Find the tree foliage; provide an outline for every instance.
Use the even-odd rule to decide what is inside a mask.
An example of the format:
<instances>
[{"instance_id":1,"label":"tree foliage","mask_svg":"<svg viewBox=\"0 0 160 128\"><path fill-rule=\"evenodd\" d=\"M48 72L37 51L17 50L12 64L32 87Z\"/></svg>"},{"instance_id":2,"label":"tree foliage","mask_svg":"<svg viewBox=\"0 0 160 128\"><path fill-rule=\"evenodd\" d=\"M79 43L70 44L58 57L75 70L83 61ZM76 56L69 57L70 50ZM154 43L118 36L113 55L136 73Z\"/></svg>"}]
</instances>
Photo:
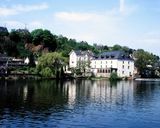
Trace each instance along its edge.
<instances>
[{"instance_id":1,"label":"tree foliage","mask_svg":"<svg viewBox=\"0 0 160 128\"><path fill-rule=\"evenodd\" d=\"M67 63L67 59L64 57L63 57L61 53L53 52L55 53L46 53L42 55L42 56L38 58L38 64L36 68L37 68L37 72L43 76L46 76L46 72L49 71L49 72L51 71L53 72L48 74L50 74L50 77L55 76L56 76L59 71L60 73L61 68ZM48 69L45 69L46 68Z\"/></svg>"},{"instance_id":2,"label":"tree foliage","mask_svg":"<svg viewBox=\"0 0 160 128\"><path fill-rule=\"evenodd\" d=\"M157 59L159 58L151 53L145 51L141 49L138 49L138 50L134 52L135 61L135 65L138 69L139 72L142 77L153 76L154 68L155 63L157 63L159 59Z\"/></svg>"},{"instance_id":3,"label":"tree foliage","mask_svg":"<svg viewBox=\"0 0 160 128\"><path fill-rule=\"evenodd\" d=\"M36 45L43 45L46 49L47 47L49 51L55 51L57 47L57 43L56 36L53 35L49 30L37 29L35 30L34 30L31 32L32 38L33 43Z\"/></svg>"}]
</instances>

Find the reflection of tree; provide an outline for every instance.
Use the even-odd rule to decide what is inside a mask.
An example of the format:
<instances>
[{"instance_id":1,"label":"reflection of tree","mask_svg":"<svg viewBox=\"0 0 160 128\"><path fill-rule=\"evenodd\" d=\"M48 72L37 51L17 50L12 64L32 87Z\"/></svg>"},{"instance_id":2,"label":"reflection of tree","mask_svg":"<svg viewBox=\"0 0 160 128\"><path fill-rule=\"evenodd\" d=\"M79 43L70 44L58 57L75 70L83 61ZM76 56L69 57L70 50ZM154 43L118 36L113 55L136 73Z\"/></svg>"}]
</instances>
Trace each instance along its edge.
<instances>
[{"instance_id":1,"label":"reflection of tree","mask_svg":"<svg viewBox=\"0 0 160 128\"><path fill-rule=\"evenodd\" d=\"M134 90L134 96L136 105L143 105L141 104L151 103L148 101L151 101L153 97L155 90L157 90L157 86L158 87L155 82L143 81L137 81L136 83L135 81Z\"/></svg>"},{"instance_id":2,"label":"reflection of tree","mask_svg":"<svg viewBox=\"0 0 160 128\"><path fill-rule=\"evenodd\" d=\"M58 84L57 86L55 81L15 81L17 82L9 81L5 81L3 84L1 81L0 86L0 98L1 96L0 108L5 111L5 108L8 108L11 113L11 117L12 115L23 114L27 114L28 111L38 114L40 114L44 113L51 108L55 108L57 110L55 111L62 110L63 110L64 105L67 104L67 99L68 101L66 94L63 89L63 86L59 85ZM27 96L24 100L24 93L28 93L27 94ZM17 112L18 111L23 111L23 113L17 113ZM50 113L48 116L52 113L50 111ZM12 113L16 113L18 114L14 114ZM27 86L27 90L24 89L26 89Z\"/></svg>"}]
</instances>

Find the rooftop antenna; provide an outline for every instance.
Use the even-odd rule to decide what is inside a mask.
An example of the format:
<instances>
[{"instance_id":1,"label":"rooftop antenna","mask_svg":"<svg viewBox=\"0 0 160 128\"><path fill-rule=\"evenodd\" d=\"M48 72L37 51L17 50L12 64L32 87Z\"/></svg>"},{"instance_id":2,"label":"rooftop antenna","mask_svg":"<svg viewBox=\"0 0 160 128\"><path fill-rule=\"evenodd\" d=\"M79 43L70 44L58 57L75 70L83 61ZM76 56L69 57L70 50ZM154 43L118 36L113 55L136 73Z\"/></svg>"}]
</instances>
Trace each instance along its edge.
<instances>
[{"instance_id":1,"label":"rooftop antenna","mask_svg":"<svg viewBox=\"0 0 160 128\"><path fill-rule=\"evenodd\" d=\"M27 25L28 24L24 23L25 27L25 29L27 29Z\"/></svg>"},{"instance_id":2,"label":"rooftop antenna","mask_svg":"<svg viewBox=\"0 0 160 128\"><path fill-rule=\"evenodd\" d=\"M7 25L5 22L4 25L5 29Z\"/></svg>"}]
</instances>

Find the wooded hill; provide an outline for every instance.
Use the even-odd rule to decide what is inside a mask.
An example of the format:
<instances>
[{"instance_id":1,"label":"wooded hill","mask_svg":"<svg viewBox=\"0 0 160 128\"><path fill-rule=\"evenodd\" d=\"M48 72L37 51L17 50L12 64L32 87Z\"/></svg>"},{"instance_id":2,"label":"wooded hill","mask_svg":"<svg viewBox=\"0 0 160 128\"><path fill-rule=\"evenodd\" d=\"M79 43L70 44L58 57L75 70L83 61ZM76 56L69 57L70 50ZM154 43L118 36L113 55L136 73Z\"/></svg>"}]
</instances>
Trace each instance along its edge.
<instances>
[{"instance_id":1,"label":"wooded hill","mask_svg":"<svg viewBox=\"0 0 160 128\"><path fill-rule=\"evenodd\" d=\"M26 29L14 29L9 32L6 27L0 27L0 53L4 54L5 53L9 56L20 58L24 58L29 56L33 56L37 57L41 56L42 53L52 52L56 51L57 52L61 52L64 57L68 57L71 50L90 50L94 53L97 54L101 52L107 51L122 50L132 56L135 61L135 65L138 69L141 75L151 74L155 74L155 70L159 72L159 56L153 54L148 52L141 49L136 50L125 46L121 46L117 44L112 46L102 45L95 44L91 45L85 41L81 41L79 42L74 39L70 39L61 35L57 35L53 34L48 30L38 29L36 29L31 32L30 32Z\"/></svg>"}]
</instances>

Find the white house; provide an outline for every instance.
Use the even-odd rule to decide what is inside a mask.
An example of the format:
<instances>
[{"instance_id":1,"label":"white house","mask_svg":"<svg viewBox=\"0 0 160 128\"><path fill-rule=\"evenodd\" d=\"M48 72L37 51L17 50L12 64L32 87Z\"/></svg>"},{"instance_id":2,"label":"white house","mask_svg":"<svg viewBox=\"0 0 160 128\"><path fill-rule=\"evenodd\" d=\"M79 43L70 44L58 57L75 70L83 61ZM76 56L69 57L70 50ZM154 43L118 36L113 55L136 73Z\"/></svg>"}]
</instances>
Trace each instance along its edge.
<instances>
[{"instance_id":1,"label":"white house","mask_svg":"<svg viewBox=\"0 0 160 128\"><path fill-rule=\"evenodd\" d=\"M100 76L105 77L109 77L111 73L112 72L116 72L119 77L133 77L134 73L134 60L128 55L124 53L126 52L120 51L113 51L111 52L106 52L102 53L95 57L91 60L91 70L94 74L95 76L100 77Z\"/></svg>"},{"instance_id":2,"label":"white house","mask_svg":"<svg viewBox=\"0 0 160 128\"><path fill-rule=\"evenodd\" d=\"M24 61L25 64L29 64L29 58L27 57Z\"/></svg>"},{"instance_id":3,"label":"white house","mask_svg":"<svg viewBox=\"0 0 160 128\"><path fill-rule=\"evenodd\" d=\"M89 51L74 50L72 50L69 55L69 67L72 68L78 68L83 65L84 66L87 68L89 68L91 60L93 57L93 53L92 52L88 50Z\"/></svg>"}]
</instances>

